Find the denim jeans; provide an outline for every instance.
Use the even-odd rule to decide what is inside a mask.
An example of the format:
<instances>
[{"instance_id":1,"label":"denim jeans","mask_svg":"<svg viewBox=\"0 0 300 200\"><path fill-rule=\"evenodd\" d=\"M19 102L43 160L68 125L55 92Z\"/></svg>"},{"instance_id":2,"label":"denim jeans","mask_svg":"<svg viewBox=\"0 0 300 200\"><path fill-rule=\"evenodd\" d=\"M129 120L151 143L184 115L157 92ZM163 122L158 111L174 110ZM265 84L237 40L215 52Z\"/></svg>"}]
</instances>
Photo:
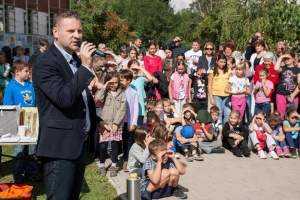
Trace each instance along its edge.
<instances>
[{"instance_id":1,"label":"denim jeans","mask_svg":"<svg viewBox=\"0 0 300 200\"><path fill-rule=\"evenodd\" d=\"M219 116L218 120L219 120L224 124L227 120L231 111L230 98L231 97L224 97L213 95L214 100L216 105L219 109Z\"/></svg>"},{"instance_id":2,"label":"denim jeans","mask_svg":"<svg viewBox=\"0 0 300 200\"><path fill-rule=\"evenodd\" d=\"M255 112L255 116L257 112L261 110L265 112L267 116L269 115L271 111L271 107L270 102L266 102L262 103L255 103L255 110L254 114Z\"/></svg>"},{"instance_id":3,"label":"denim jeans","mask_svg":"<svg viewBox=\"0 0 300 200\"><path fill-rule=\"evenodd\" d=\"M63 199L67 200L68 199L79 199L80 194L86 166L87 146L86 142L84 142L81 152L78 158L73 160L65 159L60 159L44 157L41 157L41 161L44 167L44 173L45 171L44 177L46 194L48 199L59 199L57 200Z\"/></svg>"},{"instance_id":4,"label":"denim jeans","mask_svg":"<svg viewBox=\"0 0 300 200\"><path fill-rule=\"evenodd\" d=\"M176 147L177 145L177 140L175 136L174 135L172 139L173 145L171 148L171 149L175 154L177 151Z\"/></svg>"},{"instance_id":5,"label":"denim jeans","mask_svg":"<svg viewBox=\"0 0 300 200\"><path fill-rule=\"evenodd\" d=\"M300 138L299 133L296 139L293 139L292 137L292 133L290 132L285 132L286 140L287 142L289 147L292 148L300 148Z\"/></svg>"},{"instance_id":6,"label":"denim jeans","mask_svg":"<svg viewBox=\"0 0 300 200\"><path fill-rule=\"evenodd\" d=\"M25 176L28 177L32 176L37 174L38 170L38 168L37 164L35 160L30 161L28 160L15 160L14 163L14 174L13 176L14 180L18 179L22 179L22 175L25 171ZM36 149L36 145L15 145L13 151L13 156L19 158L23 158L28 155L32 155L35 154Z\"/></svg>"},{"instance_id":7,"label":"denim jeans","mask_svg":"<svg viewBox=\"0 0 300 200\"><path fill-rule=\"evenodd\" d=\"M281 142L274 139L276 144L276 146L281 146L279 147L283 148L287 147L287 145L285 141L286 140L281 141Z\"/></svg>"}]
</instances>

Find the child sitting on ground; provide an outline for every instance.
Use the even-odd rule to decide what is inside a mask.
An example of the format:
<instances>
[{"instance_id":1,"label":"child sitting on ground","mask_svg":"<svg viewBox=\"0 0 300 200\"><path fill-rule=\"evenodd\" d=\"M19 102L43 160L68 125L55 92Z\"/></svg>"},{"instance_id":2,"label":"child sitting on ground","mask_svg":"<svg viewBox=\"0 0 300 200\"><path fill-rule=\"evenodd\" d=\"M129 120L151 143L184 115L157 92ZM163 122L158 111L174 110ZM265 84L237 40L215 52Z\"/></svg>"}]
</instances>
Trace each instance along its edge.
<instances>
[{"instance_id":1,"label":"child sitting on ground","mask_svg":"<svg viewBox=\"0 0 300 200\"><path fill-rule=\"evenodd\" d=\"M197 114L195 112L193 106L189 103L187 103L183 105L182 110L183 110L182 113L181 118L182 116L182 126L187 125L193 125L195 122L195 118Z\"/></svg>"},{"instance_id":2,"label":"child sitting on ground","mask_svg":"<svg viewBox=\"0 0 300 200\"><path fill-rule=\"evenodd\" d=\"M204 150L203 151L208 154L213 153L225 153L225 149L222 146L222 141L218 140L219 136L218 133L219 133L214 126L214 121L210 113L206 110L200 110L197 115L196 120L197 122L194 124L195 134L197 138L198 144L200 151Z\"/></svg>"},{"instance_id":3,"label":"child sitting on ground","mask_svg":"<svg viewBox=\"0 0 300 200\"><path fill-rule=\"evenodd\" d=\"M143 127L137 127L134 134L134 138L135 142L132 146L129 152L128 165L128 169L130 173L134 173L135 172L137 173L139 177L142 177L142 167L147 158L150 156L148 148L149 144L153 139L150 135L150 131L147 129Z\"/></svg>"},{"instance_id":4,"label":"child sitting on ground","mask_svg":"<svg viewBox=\"0 0 300 200\"><path fill-rule=\"evenodd\" d=\"M300 133L299 135L300 127L300 123L299 118L300 116L295 109L291 109L286 112L286 119L283 123L283 128L287 142L290 148L292 158L297 158L296 149L297 147L298 149L298 157L300 157Z\"/></svg>"},{"instance_id":5,"label":"child sitting on ground","mask_svg":"<svg viewBox=\"0 0 300 200\"><path fill-rule=\"evenodd\" d=\"M149 143L149 148L150 156L145 162L143 166L143 174L141 186L141 190L142 200L148 200L161 198L168 197L172 195L176 197L183 198L187 198L187 195L178 187L179 177L185 174L185 170L181 163L175 158L173 151L167 149L166 145L161 139L156 139Z\"/></svg>"},{"instance_id":6,"label":"child sitting on ground","mask_svg":"<svg viewBox=\"0 0 300 200\"><path fill-rule=\"evenodd\" d=\"M238 157L242 157L242 153L246 157L249 157L251 153L248 147L248 139L249 133L248 131L243 124L239 122L240 116L240 112L237 110L232 110L229 116L228 122L225 123L222 131L223 139L223 144L229 144L232 149L234 155ZM242 148L242 152L240 150L239 146L240 147Z\"/></svg>"},{"instance_id":7,"label":"child sitting on ground","mask_svg":"<svg viewBox=\"0 0 300 200\"><path fill-rule=\"evenodd\" d=\"M159 117L161 121L161 123L162 123L168 128L170 127L170 123L169 119L168 119L166 114L164 113L163 108L164 105L162 100L156 100L154 103L154 110L155 112Z\"/></svg>"},{"instance_id":8,"label":"child sitting on ground","mask_svg":"<svg viewBox=\"0 0 300 200\"><path fill-rule=\"evenodd\" d=\"M191 162L194 160L199 161L203 161L203 159L199 154L197 151L198 145L197 141L198 141L197 135L193 133L195 132L193 126L189 125L185 125L187 126L180 126L176 128L175 133L178 145L184 153L185 157L187 162Z\"/></svg>"},{"instance_id":9,"label":"child sitting on ground","mask_svg":"<svg viewBox=\"0 0 300 200\"><path fill-rule=\"evenodd\" d=\"M280 115L279 115L272 113L269 116L269 125L272 130L272 134L271 135L275 141L276 145L276 151L279 157L291 157L291 155L289 151L289 149L285 141L285 137L281 124L281 119Z\"/></svg>"},{"instance_id":10,"label":"child sitting on ground","mask_svg":"<svg viewBox=\"0 0 300 200\"><path fill-rule=\"evenodd\" d=\"M269 149L269 156L276 160L280 159L279 158L275 152L274 150L276 146L276 144L274 140L271 135L272 131L272 130L269 125L265 122L266 113L260 109L254 117L251 124L249 129L250 133L250 137L254 147L255 147L258 153L258 155L261 159L265 159L267 158L263 150L265 141Z\"/></svg>"},{"instance_id":11,"label":"child sitting on ground","mask_svg":"<svg viewBox=\"0 0 300 200\"><path fill-rule=\"evenodd\" d=\"M219 108L216 106L212 106L210 109L210 113L213 119L213 123L214 127L216 133L214 134L218 134L218 140L222 140L222 124L220 120L219 119Z\"/></svg>"},{"instance_id":12,"label":"child sitting on ground","mask_svg":"<svg viewBox=\"0 0 300 200\"><path fill-rule=\"evenodd\" d=\"M170 126L170 132L172 133L175 129L177 127L181 125L182 121L181 117L175 112L173 110L171 107L169 99L165 98L162 99L163 103L163 110L167 117L171 125Z\"/></svg>"},{"instance_id":13,"label":"child sitting on ground","mask_svg":"<svg viewBox=\"0 0 300 200\"><path fill-rule=\"evenodd\" d=\"M153 129L159 124L160 124L160 120L157 114L153 111L149 111L147 114L146 123L142 126L146 128L147 128L151 133Z\"/></svg>"}]
</instances>

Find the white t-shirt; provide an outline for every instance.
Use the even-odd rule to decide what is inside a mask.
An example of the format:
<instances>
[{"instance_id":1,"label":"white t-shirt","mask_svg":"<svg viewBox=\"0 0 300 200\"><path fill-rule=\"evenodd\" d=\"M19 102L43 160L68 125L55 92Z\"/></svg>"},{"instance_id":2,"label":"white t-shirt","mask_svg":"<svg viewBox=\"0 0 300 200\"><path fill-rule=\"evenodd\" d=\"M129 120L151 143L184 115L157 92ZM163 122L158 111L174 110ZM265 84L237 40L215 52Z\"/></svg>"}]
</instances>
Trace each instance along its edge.
<instances>
[{"instance_id":1,"label":"white t-shirt","mask_svg":"<svg viewBox=\"0 0 300 200\"><path fill-rule=\"evenodd\" d=\"M167 116L164 111L160 114L160 120L163 121L168 118L167 117Z\"/></svg>"},{"instance_id":2,"label":"white t-shirt","mask_svg":"<svg viewBox=\"0 0 300 200\"><path fill-rule=\"evenodd\" d=\"M188 65L189 68L195 70L196 70L197 66L197 65L193 63L193 60L199 60L199 57L202 56L202 51L200 50L196 52L192 51L194 50L192 49L190 50L185 53L185 57L190 59L186 61Z\"/></svg>"},{"instance_id":3,"label":"white t-shirt","mask_svg":"<svg viewBox=\"0 0 300 200\"><path fill-rule=\"evenodd\" d=\"M239 92L237 91L242 92L246 92L246 87L249 86L250 86L249 79L245 77L241 78L236 77L238 76L231 76L228 81L230 84L231 82L231 91L233 94Z\"/></svg>"},{"instance_id":4,"label":"white t-shirt","mask_svg":"<svg viewBox=\"0 0 300 200\"><path fill-rule=\"evenodd\" d=\"M185 95L184 88L183 84L180 84L179 95L178 99L180 100L185 98ZM174 75L172 74L170 78L170 79L174 81ZM182 83L183 82L183 78L185 77L181 76L180 78Z\"/></svg>"}]
</instances>

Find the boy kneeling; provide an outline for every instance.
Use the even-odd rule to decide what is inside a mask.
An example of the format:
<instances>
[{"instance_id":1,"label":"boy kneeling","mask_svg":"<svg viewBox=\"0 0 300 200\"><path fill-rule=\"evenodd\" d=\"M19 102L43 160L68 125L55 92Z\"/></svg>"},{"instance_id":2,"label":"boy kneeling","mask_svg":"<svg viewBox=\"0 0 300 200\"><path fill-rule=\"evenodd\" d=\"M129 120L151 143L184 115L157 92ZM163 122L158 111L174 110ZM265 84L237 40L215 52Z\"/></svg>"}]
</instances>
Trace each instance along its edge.
<instances>
[{"instance_id":1,"label":"boy kneeling","mask_svg":"<svg viewBox=\"0 0 300 200\"><path fill-rule=\"evenodd\" d=\"M161 139L156 139L149 143L149 147L150 156L145 162L143 166L143 171L141 188L142 200L151 200L152 198L157 199L171 196L172 195L178 197L182 199L186 199L187 197L179 187L178 189L179 176L185 174L185 169L180 162L176 159L173 151L167 150L167 146Z\"/></svg>"}]
</instances>

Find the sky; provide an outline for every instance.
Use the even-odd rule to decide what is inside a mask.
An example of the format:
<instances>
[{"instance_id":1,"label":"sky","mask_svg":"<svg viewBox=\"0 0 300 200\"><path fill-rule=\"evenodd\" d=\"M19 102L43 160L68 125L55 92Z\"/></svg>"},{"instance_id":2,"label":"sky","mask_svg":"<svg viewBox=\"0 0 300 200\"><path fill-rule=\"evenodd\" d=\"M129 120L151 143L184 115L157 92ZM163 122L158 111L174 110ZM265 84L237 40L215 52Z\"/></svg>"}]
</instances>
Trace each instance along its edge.
<instances>
[{"instance_id":1,"label":"sky","mask_svg":"<svg viewBox=\"0 0 300 200\"><path fill-rule=\"evenodd\" d=\"M172 7L173 5L175 12L176 12L182 9L190 7L189 6L189 4L193 1L191 0L171 0L170 3Z\"/></svg>"}]
</instances>

